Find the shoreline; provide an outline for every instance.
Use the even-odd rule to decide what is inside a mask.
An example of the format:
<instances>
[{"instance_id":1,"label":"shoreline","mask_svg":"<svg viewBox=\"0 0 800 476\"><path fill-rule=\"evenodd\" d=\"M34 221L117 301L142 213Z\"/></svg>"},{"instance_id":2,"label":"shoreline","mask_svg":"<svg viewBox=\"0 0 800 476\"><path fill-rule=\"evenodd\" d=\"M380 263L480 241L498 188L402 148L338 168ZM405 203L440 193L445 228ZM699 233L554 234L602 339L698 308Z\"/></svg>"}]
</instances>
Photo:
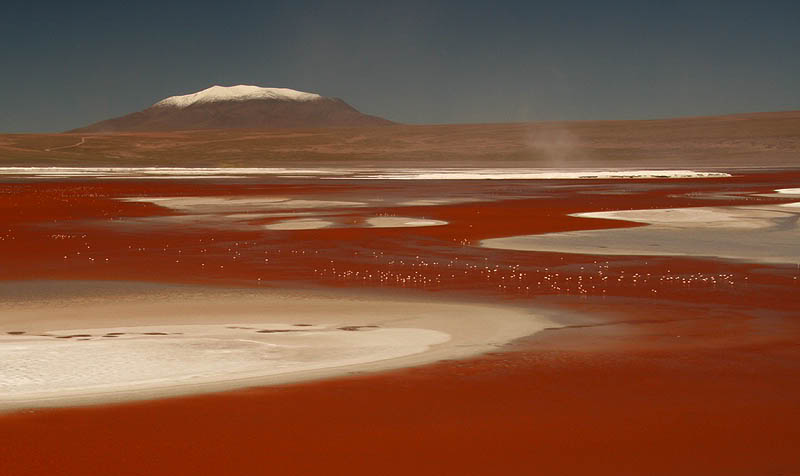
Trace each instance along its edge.
<instances>
[{"instance_id":1,"label":"shoreline","mask_svg":"<svg viewBox=\"0 0 800 476\"><path fill-rule=\"evenodd\" d=\"M617 220L581 219L569 215L610 210L757 205L771 206L797 200L788 195L763 197L775 190L798 188L799 173L745 175L719 180L516 183L443 181L325 184L316 181L294 184L275 179L221 184L180 181L6 180L7 229L0 230L3 278L17 282L0 289L0 307L21 307L32 301L91 305L99 300L125 305L127 291L148 295L154 306L175 293L210 285L237 298L223 286L260 290L273 287L307 290L297 295L336 298L350 291L360 294L362 310L370 299L512 305L561 323L561 328L539 332L477 356L391 370L280 385L106 404L24 410L0 413L5 472L17 475L84 475L89 470L106 474L258 474L268 464L272 471L288 474L358 473L386 467L391 474L524 474L534 467L547 474L618 474L623 467L633 474L758 474L768 470L789 473L797 467L797 443L800 355L798 310L800 267L692 257L636 257L502 251L475 246L485 238L634 225ZM210 229L183 222L126 228L118 221L171 214L155 205L120 202L119 197L225 196L247 198L269 196L332 201L361 200L380 194L389 200L371 202L374 216L417 216L449 222L446 226L397 229L339 228L293 231L241 231L224 225ZM71 327L104 327L107 322L79 322ZM582 458L563 458L565 448L577 450ZM363 215L361 208L345 214L355 219ZM398 458L398 447L414 458ZM23 278L59 281L22 282Z\"/></svg>"},{"instance_id":2,"label":"shoreline","mask_svg":"<svg viewBox=\"0 0 800 476\"><path fill-rule=\"evenodd\" d=\"M631 227L617 228L583 229L572 231L502 237L482 240L480 244L484 248L506 250L570 253L591 255L708 257L776 265L788 265L800 263L800 256L795 245L800 234L797 224L797 202L770 205L762 205L621 210L574 213L572 217L627 222Z\"/></svg>"},{"instance_id":3,"label":"shoreline","mask_svg":"<svg viewBox=\"0 0 800 476\"><path fill-rule=\"evenodd\" d=\"M202 286L176 286L135 283L136 290L127 291L128 282L103 282L103 293L73 298L55 295L52 288L60 283L51 281L21 282L0 282L0 289L26 287L27 294L37 297L8 304L0 311L0 331L3 341L19 343L28 340L46 348L51 345L66 346L90 345L107 352L116 345L125 345L122 340L101 340L102 335L94 335L95 342L66 342L69 330L81 331L82 338L89 339L86 329L102 332L117 328L148 330L158 335L161 327L173 331L182 326L251 326L312 325L316 330L378 325L382 334L400 333L406 346L409 335L425 337L410 352L400 355L387 346L372 357L342 365L318 363L323 366L274 373L275 368L249 369L242 372L209 375L192 380L111 383L92 390L69 388L15 396L11 393L0 394L0 412L42 407L78 406L152 399L323 379L416 366L448 359L458 359L478 355L521 337L529 336L545 328L559 325L542 316L509 306L458 303L436 300L377 298L364 293L341 291L316 292L305 290L218 288ZM337 339L334 345L342 345L343 333L351 340L355 334L368 337L370 330L354 333L339 330L339 334L316 332ZM163 335L139 336L137 342L139 346L160 339L165 342ZM271 334L268 345L280 346L287 338ZM177 344L196 343L186 336L170 336ZM91 288L92 282L71 282L72 286ZM309 359L326 357L311 350ZM8 373L5 380L13 380L14 375ZM226 341L215 338L217 345ZM123 366L114 371L126 372Z\"/></svg>"}]
</instances>

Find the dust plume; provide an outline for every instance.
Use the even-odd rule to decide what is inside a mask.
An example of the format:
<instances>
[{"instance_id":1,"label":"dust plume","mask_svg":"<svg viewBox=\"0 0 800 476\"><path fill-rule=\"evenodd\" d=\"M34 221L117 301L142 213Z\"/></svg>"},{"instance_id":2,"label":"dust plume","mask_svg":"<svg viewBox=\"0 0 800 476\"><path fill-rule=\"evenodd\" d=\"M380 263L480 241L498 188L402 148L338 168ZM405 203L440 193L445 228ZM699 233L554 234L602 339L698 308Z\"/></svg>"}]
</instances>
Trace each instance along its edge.
<instances>
[{"instance_id":1,"label":"dust plume","mask_svg":"<svg viewBox=\"0 0 800 476\"><path fill-rule=\"evenodd\" d=\"M562 124L532 124L525 134L524 140L526 148L533 152L532 156L536 166L547 167L573 167L578 166L584 154L582 150L582 140Z\"/></svg>"}]
</instances>

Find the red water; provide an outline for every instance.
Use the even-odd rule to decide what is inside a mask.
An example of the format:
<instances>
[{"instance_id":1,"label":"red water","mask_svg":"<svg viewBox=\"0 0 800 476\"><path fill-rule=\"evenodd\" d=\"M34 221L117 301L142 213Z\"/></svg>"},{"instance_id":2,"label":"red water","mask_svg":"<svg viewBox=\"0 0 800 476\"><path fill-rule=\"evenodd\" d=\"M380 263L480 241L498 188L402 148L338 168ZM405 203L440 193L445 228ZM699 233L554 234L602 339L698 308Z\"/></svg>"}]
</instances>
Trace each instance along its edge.
<instances>
[{"instance_id":1,"label":"red water","mask_svg":"<svg viewBox=\"0 0 800 476\"><path fill-rule=\"evenodd\" d=\"M770 173L723 179L650 181L556 182L371 182L298 184L279 180L230 183L123 182L107 181L17 182L0 185L0 279L140 280L218 285L343 287L406 295L509 303L558 313L571 328L545 331L482 357L372 375L183 398L83 408L22 411L0 416L0 475L107 474L498 474L657 474L784 475L800 473L800 273L796 265L777 266L707 259L575 255L488 250L474 246L480 239L520 234L628 225L621 222L572 218L567 213L612 209L776 203L787 200L736 195L798 186L800 173ZM494 201L441 206L345 209L344 221L389 214L447 220L449 226L387 229L345 228L279 232L132 223L133 218L177 214L151 204L119 202L115 197L143 196L262 195L339 200L376 196L401 199L477 195ZM697 194L731 193L728 198L699 200Z\"/></svg>"}]
</instances>

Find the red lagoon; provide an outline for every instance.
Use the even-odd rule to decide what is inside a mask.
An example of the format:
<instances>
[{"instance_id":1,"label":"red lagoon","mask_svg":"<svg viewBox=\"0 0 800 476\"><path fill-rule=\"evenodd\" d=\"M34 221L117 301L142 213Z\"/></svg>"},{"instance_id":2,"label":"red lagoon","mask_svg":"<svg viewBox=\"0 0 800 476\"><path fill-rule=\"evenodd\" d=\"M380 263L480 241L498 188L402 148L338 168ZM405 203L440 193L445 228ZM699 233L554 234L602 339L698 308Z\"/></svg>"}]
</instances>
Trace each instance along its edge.
<instances>
[{"instance_id":1,"label":"red lagoon","mask_svg":"<svg viewBox=\"0 0 800 476\"><path fill-rule=\"evenodd\" d=\"M243 287L346 287L373 293L512 304L548 314L566 324L517 341L480 357L382 373L213 394L92 407L26 410L0 415L0 475L89 474L437 474L785 474L800 473L800 271L797 264L769 265L728 260L522 252L480 248L482 238L635 225L623 222L569 217L570 213L621 209L772 204L791 200L759 195L800 184L800 172L770 172L715 179L551 181L331 181L275 178L230 180L9 180L0 185L0 278L4 280L82 280L149 281ZM157 201L119 201L135 197L285 197L320 202L319 206L244 217L231 225L218 215L182 222L188 212L159 206ZM447 226L376 228L361 226L370 217L395 215L445 221ZM262 227L300 214L331 218L335 226L310 230L266 230ZM331 208L325 201L354 203Z\"/></svg>"}]
</instances>

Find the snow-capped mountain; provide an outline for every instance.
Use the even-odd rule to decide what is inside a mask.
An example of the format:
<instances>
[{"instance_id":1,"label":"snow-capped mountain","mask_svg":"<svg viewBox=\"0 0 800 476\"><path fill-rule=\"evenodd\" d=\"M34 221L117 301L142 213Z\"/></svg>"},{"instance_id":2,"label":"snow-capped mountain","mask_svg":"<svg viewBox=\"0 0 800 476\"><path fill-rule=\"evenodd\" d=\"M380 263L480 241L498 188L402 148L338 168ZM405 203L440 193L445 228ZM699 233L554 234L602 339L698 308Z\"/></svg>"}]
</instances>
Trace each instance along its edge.
<instances>
[{"instance_id":1,"label":"snow-capped mountain","mask_svg":"<svg viewBox=\"0 0 800 476\"><path fill-rule=\"evenodd\" d=\"M160 101L152 106L157 107L174 107L183 108L198 104L228 101L239 101L268 99L292 101L312 101L324 98L317 94L298 91L285 88L268 88L246 85L240 85L228 87L216 85L193 94L169 97Z\"/></svg>"},{"instance_id":2,"label":"snow-capped mountain","mask_svg":"<svg viewBox=\"0 0 800 476\"><path fill-rule=\"evenodd\" d=\"M270 88L246 85L226 87L217 85L192 94L169 97L157 102L145 110L120 117L102 121L70 132L105 132L164 131L210 129L243 129L370 126L387 125L393 122L377 117L363 114L340 99L325 97L317 94L284 88Z\"/></svg>"}]
</instances>

